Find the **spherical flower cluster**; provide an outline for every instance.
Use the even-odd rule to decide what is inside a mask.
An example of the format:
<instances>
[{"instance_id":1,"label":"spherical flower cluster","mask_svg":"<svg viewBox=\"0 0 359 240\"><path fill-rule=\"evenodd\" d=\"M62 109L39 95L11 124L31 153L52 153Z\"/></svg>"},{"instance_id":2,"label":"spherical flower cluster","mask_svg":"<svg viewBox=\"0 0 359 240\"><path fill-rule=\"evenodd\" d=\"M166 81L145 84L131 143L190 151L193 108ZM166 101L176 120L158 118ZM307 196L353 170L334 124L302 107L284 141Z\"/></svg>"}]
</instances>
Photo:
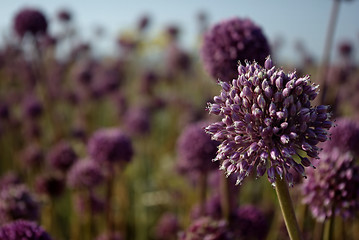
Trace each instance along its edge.
<instances>
[{"instance_id":1,"label":"spherical flower cluster","mask_svg":"<svg viewBox=\"0 0 359 240\"><path fill-rule=\"evenodd\" d=\"M177 233L179 229L179 223L178 219L176 215L172 213L166 213L162 215L157 224L156 229L156 235L157 239L165 240L170 239L175 239L177 235Z\"/></svg>"},{"instance_id":2,"label":"spherical flower cluster","mask_svg":"<svg viewBox=\"0 0 359 240\"><path fill-rule=\"evenodd\" d=\"M276 174L285 179L292 186L293 176L288 170L293 168L305 177L305 167L312 166L306 155L317 159L320 149L316 145L327 140L327 130L333 125L329 119L328 106L321 105L316 107L311 106L311 101L315 99L318 93L317 87L312 84L308 76L298 78L295 72L287 74L282 70L274 67L269 56L263 68L255 62L251 64L239 65L238 70L239 76L230 83L221 81L222 90L220 95L214 97L214 103L208 106L209 113L222 116L222 121L213 123L206 128L207 133L211 134L213 140L221 141L215 160L221 160L221 168L228 175L234 172L239 172L237 180L238 184L256 168L258 177L264 175L266 171L270 182L274 185Z\"/></svg>"},{"instance_id":3,"label":"spherical flower cluster","mask_svg":"<svg viewBox=\"0 0 359 240\"><path fill-rule=\"evenodd\" d=\"M27 33L34 35L38 34L42 34L46 33L47 29L47 20L43 13L40 11L36 9L29 8L25 8L25 9L20 10L16 15L14 19L14 28L17 34L21 37L22 37Z\"/></svg>"},{"instance_id":4,"label":"spherical flower cluster","mask_svg":"<svg viewBox=\"0 0 359 240\"><path fill-rule=\"evenodd\" d=\"M55 169L65 172L70 168L77 159L77 155L72 147L69 143L65 142L59 142L52 148L48 154L47 159L50 165Z\"/></svg>"},{"instance_id":5,"label":"spherical flower cluster","mask_svg":"<svg viewBox=\"0 0 359 240\"><path fill-rule=\"evenodd\" d=\"M235 236L242 240L251 239L265 239L269 229L269 223L264 214L261 210L256 207L252 205L246 205L239 208L234 215L232 224L232 228Z\"/></svg>"},{"instance_id":6,"label":"spherical flower cluster","mask_svg":"<svg viewBox=\"0 0 359 240\"><path fill-rule=\"evenodd\" d=\"M204 122L199 122L190 124L186 127L179 137L177 141L177 147L178 157L180 162L179 165L187 170L187 171L204 172L209 170L218 169L218 164L212 163L211 161L216 155L217 147L219 143L210 139L212 138L205 132L203 128L208 124Z\"/></svg>"},{"instance_id":7,"label":"spherical flower cluster","mask_svg":"<svg viewBox=\"0 0 359 240\"><path fill-rule=\"evenodd\" d=\"M21 155L21 159L25 167L36 168L37 168L43 163L44 159L44 155L43 151L39 146L35 144L30 144L32 145L28 145L22 152Z\"/></svg>"},{"instance_id":8,"label":"spherical flower cluster","mask_svg":"<svg viewBox=\"0 0 359 240\"><path fill-rule=\"evenodd\" d=\"M142 135L148 133L150 129L150 115L149 110L144 108L145 107L135 107L129 109L124 117L124 125L126 126L126 130L131 134L136 135Z\"/></svg>"},{"instance_id":9,"label":"spherical flower cluster","mask_svg":"<svg viewBox=\"0 0 359 240\"><path fill-rule=\"evenodd\" d=\"M33 119L37 118L42 115L43 111L43 106L42 104L35 95L27 95L23 100L23 111L24 117L29 117L27 118Z\"/></svg>"},{"instance_id":10,"label":"spherical flower cluster","mask_svg":"<svg viewBox=\"0 0 359 240\"><path fill-rule=\"evenodd\" d=\"M62 22L66 22L66 23L71 21L72 17L72 15L70 11L66 9L61 9L63 10L60 10L57 14L58 19Z\"/></svg>"},{"instance_id":11,"label":"spherical flower cluster","mask_svg":"<svg viewBox=\"0 0 359 240\"><path fill-rule=\"evenodd\" d=\"M74 189L88 188L92 188L102 183L104 179L104 175L101 168L98 163L91 159L83 159L78 161L71 167L71 168L68 173L67 178L67 182L69 186L70 187Z\"/></svg>"},{"instance_id":12,"label":"spherical flower cluster","mask_svg":"<svg viewBox=\"0 0 359 240\"><path fill-rule=\"evenodd\" d=\"M21 219L32 220L36 221L39 217L39 203L35 199L33 195L25 185L22 184L18 185L13 185L9 187L1 189L0 194L0 223L4 223L12 220Z\"/></svg>"},{"instance_id":13,"label":"spherical flower cluster","mask_svg":"<svg viewBox=\"0 0 359 240\"><path fill-rule=\"evenodd\" d=\"M235 17L221 22L215 25L204 35L203 44L201 51L201 57L204 63L204 66L208 73L214 78L223 81L229 82L233 79L237 78L237 74L236 69L238 65L238 61L242 61L247 60L252 61L254 60L258 62L262 65L264 63L265 59L270 53L270 48L268 42L261 29L250 20Z\"/></svg>"},{"instance_id":14,"label":"spherical flower cluster","mask_svg":"<svg viewBox=\"0 0 359 240\"><path fill-rule=\"evenodd\" d=\"M48 173L50 174L42 175L37 177L35 183L35 189L37 193L39 193L47 195L50 197L56 197L60 196L63 192L65 188L65 182L62 176Z\"/></svg>"},{"instance_id":15,"label":"spherical flower cluster","mask_svg":"<svg viewBox=\"0 0 359 240\"><path fill-rule=\"evenodd\" d=\"M343 152L350 151L350 152L359 156L359 124L355 121L348 118L337 118L335 124L336 122L336 126L330 129L331 139L331 140L326 142L323 146L324 150L328 149L329 150L333 148L333 147L337 147Z\"/></svg>"},{"instance_id":16,"label":"spherical flower cluster","mask_svg":"<svg viewBox=\"0 0 359 240\"><path fill-rule=\"evenodd\" d=\"M226 240L233 239L231 234L228 230L227 224L226 222L222 220L218 221L212 219L208 217L203 217L194 221L186 231L180 235L179 239L182 240L201 240L205 239L218 240Z\"/></svg>"},{"instance_id":17,"label":"spherical flower cluster","mask_svg":"<svg viewBox=\"0 0 359 240\"><path fill-rule=\"evenodd\" d=\"M0 191L5 188L11 187L11 186L23 183L23 182L21 178L18 173L11 171L9 171L2 175L0 179Z\"/></svg>"},{"instance_id":18,"label":"spherical flower cluster","mask_svg":"<svg viewBox=\"0 0 359 240\"><path fill-rule=\"evenodd\" d=\"M39 226L34 222L23 220L16 220L18 221L11 222L4 225L0 227L0 240L50 240L52 239L50 235L40 226Z\"/></svg>"},{"instance_id":19,"label":"spherical flower cluster","mask_svg":"<svg viewBox=\"0 0 359 240\"><path fill-rule=\"evenodd\" d=\"M89 153L94 160L100 163L104 163L106 162L110 163L121 162L129 162L132 158L133 154L133 150L132 143L131 139L119 129L115 128L108 128L106 129L101 129L97 131L93 134L89 140L87 148Z\"/></svg>"},{"instance_id":20,"label":"spherical flower cluster","mask_svg":"<svg viewBox=\"0 0 359 240\"><path fill-rule=\"evenodd\" d=\"M304 203L308 204L313 216L320 221L323 221L329 218L333 215L340 216L346 219L354 217L359 209L359 191L359 166L355 163L352 155L348 152L341 152L337 147L328 151L322 151L319 156L320 160L316 170L310 170L307 172L308 178L304 181L302 186L303 198Z\"/></svg>"}]
</instances>

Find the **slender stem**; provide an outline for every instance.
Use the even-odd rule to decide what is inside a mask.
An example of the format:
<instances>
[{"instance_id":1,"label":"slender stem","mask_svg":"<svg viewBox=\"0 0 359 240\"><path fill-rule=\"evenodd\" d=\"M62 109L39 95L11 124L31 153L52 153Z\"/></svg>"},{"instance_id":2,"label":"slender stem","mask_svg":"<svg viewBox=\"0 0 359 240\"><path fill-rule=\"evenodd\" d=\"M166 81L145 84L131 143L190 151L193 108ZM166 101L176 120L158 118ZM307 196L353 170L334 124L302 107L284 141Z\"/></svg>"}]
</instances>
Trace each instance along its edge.
<instances>
[{"instance_id":1,"label":"slender stem","mask_svg":"<svg viewBox=\"0 0 359 240\"><path fill-rule=\"evenodd\" d=\"M229 194L230 194L228 180L225 175L226 174L221 174L221 180L220 178L221 187L220 189L221 193L221 197L220 202L221 200L221 205L223 216L223 218L229 221L231 209L230 197Z\"/></svg>"},{"instance_id":2,"label":"slender stem","mask_svg":"<svg viewBox=\"0 0 359 240\"><path fill-rule=\"evenodd\" d=\"M334 212L333 212L331 217L327 220L325 224L324 237L325 240L333 240L334 238L334 227L335 217Z\"/></svg>"},{"instance_id":3,"label":"slender stem","mask_svg":"<svg viewBox=\"0 0 359 240\"><path fill-rule=\"evenodd\" d=\"M284 179L280 179L279 175L276 178L276 187L275 187L278 199L283 216L287 230L291 240L300 240L302 239L300 231L297 220L295 214L292 202L290 196L287 183Z\"/></svg>"},{"instance_id":4,"label":"slender stem","mask_svg":"<svg viewBox=\"0 0 359 240\"><path fill-rule=\"evenodd\" d=\"M326 37L323 56L321 69L319 70L318 79L319 82L322 86L322 93L320 99L320 104L324 104L328 86L327 87L327 82L326 80L328 72L328 68L330 61L330 55L332 47L335 28L336 26L338 15L340 3L340 0L334 0L333 4L330 17L328 29Z\"/></svg>"},{"instance_id":5,"label":"slender stem","mask_svg":"<svg viewBox=\"0 0 359 240\"><path fill-rule=\"evenodd\" d=\"M313 240L322 240L323 238L324 226L325 225L321 222L316 221L315 224L313 232Z\"/></svg>"}]
</instances>

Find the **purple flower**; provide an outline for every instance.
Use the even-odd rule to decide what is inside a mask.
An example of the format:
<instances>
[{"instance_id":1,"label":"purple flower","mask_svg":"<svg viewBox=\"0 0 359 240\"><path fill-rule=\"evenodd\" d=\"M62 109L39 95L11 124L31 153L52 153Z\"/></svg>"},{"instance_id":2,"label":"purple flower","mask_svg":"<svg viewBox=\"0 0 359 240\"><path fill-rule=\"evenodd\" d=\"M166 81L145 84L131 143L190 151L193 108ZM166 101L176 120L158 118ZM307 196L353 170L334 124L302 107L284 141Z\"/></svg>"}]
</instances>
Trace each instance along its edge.
<instances>
[{"instance_id":1,"label":"purple flower","mask_svg":"<svg viewBox=\"0 0 359 240\"><path fill-rule=\"evenodd\" d=\"M45 34L47 30L47 20L43 13L40 11L36 9L28 8L24 8L19 11L15 16L14 21L14 28L17 34L21 37L22 37L27 33L34 35L41 34Z\"/></svg>"},{"instance_id":2,"label":"purple flower","mask_svg":"<svg viewBox=\"0 0 359 240\"><path fill-rule=\"evenodd\" d=\"M68 143L63 141L58 143L50 150L50 151L47 156L47 159L50 165L55 169L65 172L70 168L77 159L77 156L71 145Z\"/></svg>"},{"instance_id":3,"label":"purple flower","mask_svg":"<svg viewBox=\"0 0 359 240\"><path fill-rule=\"evenodd\" d=\"M208 73L214 78L222 81L229 82L238 77L236 70L238 65L238 61L242 61L246 60L251 61L255 60L261 65L264 63L265 59L270 53L270 48L266 38L262 32L262 30L249 19L243 19L235 17L221 22L215 25L204 35L203 44L201 51L201 57L204 63L204 66Z\"/></svg>"},{"instance_id":4,"label":"purple flower","mask_svg":"<svg viewBox=\"0 0 359 240\"><path fill-rule=\"evenodd\" d=\"M23 182L20 176L16 172L10 171L2 175L0 179L0 191L5 188L12 187L10 186L17 185L23 183Z\"/></svg>"},{"instance_id":5,"label":"purple flower","mask_svg":"<svg viewBox=\"0 0 359 240\"><path fill-rule=\"evenodd\" d=\"M158 239L165 240L172 239L176 239L177 233L179 230L179 222L177 216L172 213L164 213L160 218L157 224L156 229L156 238Z\"/></svg>"},{"instance_id":6,"label":"purple flower","mask_svg":"<svg viewBox=\"0 0 359 240\"><path fill-rule=\"evenodd\" d=\"M35 168L39 168L37 167L41 166L44 161L44 154L42 150L39 146L35 144L30 144L32 145L29 145L22 151L21 156L22 164L26 167Z\"/></svg>"},{"instance_id":7,"label":"purple flower","mask_svg":"<svg viewBox=\"0 0 359 240\"><path fill-rule=\"evenodd\" d=\"M67 182L69 187L75 189L88 188L92 188L100 184L104 181L104 173L102 172L102 168L100 167L98 163L91 159L81 159L83 160L78 160L71 168L68 173L67 178Z\"/></svg>"},{"instance_id":8,"label":"purple flower","mask_svg":"<svg viewBox=\"0 0 359 240\"><path fill-rule=\"evenodd\" d=\"M235 235L239 239L244 240L259 239L265 239L269 229L269 223L264 214L261 210L254 206L250 205L246 205L240 207L236 212L236 213L233 217L233 221L231 222L233 231Z\"/></svg>"},{"instance_id":9,"label":"purple flower","mask_svg":"<svg viewBox=\"0 0 359 240\"><path fill-rule=\"evenodd\" d=\"M50 240L52 239L50 235L40 226L38 225L34 222L23 220L18 220L6 224L0 227L0 240Z\"/></svg>"},{"instance_id":10,"label":"purple flower","mask_svg":"<svg viewBox=\"0 0 359 240\"><path fill-rule=\"evenodd\" d=\"M65 183L64 178L60 176L50 172L48 174L42 175L41 175L36 178L35 185L36 192L47 195L50 197L56 197L60 196L63 192L65 188Z\"/></svg>"},{"instance_id":11,"label":"purple flower","mask_svg":"<svg viewBox=\"0 0 359 240\"><path fill-rule=\"evenodd\" d=\"M313 216L319 221L323 221L329 218L333 215L340 216L345 219L352 218L354 217L359 209L359 167L355 162L353 156L348 152L342 152L337 148L335 148L330 150L321 152L319 156L320 160L318 162L316 171L312 169L307 172L308 178L302 183L303 202L308 204Z\"/></svg>"},{"instance_id":12,"label":"purple flower","mask_svg":"<svg viewBox=\"0 0 359 240\"><path fill-rule=\"evenodd\" d=\"M203 128L208 124L205 122L197 122L189 125L185 128L179 137L177 141L177 152L180 166L185 172L189 172L193 171L198 172L203 172L215 169L218 169L218 164L211 162L216 156L217 147L219 143L216 141L211 140L210 136L206 134L205 130Z\"/></svg>"},{"instance_id":13,"label":"purple flower","mask_svg":"<svg viewBox=\"0 0 359 240\"><path fill-rule=\"evenodd\" d=\"M39 205L34 196L25 185L21 184L17 184L4 188L0 190L0 224L10 221L18 219L34 220L35 221L39 219Z\"/></svg>"},{"instance_id":14,"label":"purple flower","mask_svg":"<svg viewBox=\"0 0 359 240\"><path fill-rule=\"evenodd\" d=\"M107 163L124 162L129 162L132 158L133 154L133 150L132 143L131 139L118 128L107 128L98 130L93 134L89 140L87 147L89 153L92 158L96 161L100 163L109 162Z\"/></svg>"},{"instance_id":15,"label":"purple flower","mask_svg":"<svg viewBox=\"0 0 359 240\"><path fill-rule=\"evenodd\" d=\"M137 135L143 135L149 132L150 128L150 115L149 110L143 107L135 107L129 109L124 117L124 124L126 128L126 129L130 134Z\"/></svg>"},{"instance_id":16,"label":"purple flower","mask_svg":"<svg viewBox=\"0 0 359 240\"><path fill-rule=\"evenodd\" d=\"M66 23L71 21L72 17L71 12L69 10L65 9L61 9L57 14L58 19L62 22Z\"/></svg>"},{"instance_id":17,"label":"purple flower","mask_svg":"<svg viewBox=\"0 0 359 240\"><path fill-rule=\"evenodd\" d=\"M104 233L97 237L96 240L123 240L121 233L117 232L112 232L110 233Z\"/></svg>"},{"instance_id":18,"label":"purple flower","mask_svg":"<svg viewBox=\"0 0 359 240\"><path fill-rule=\"evenodd\" d=\"M309 76L298 78L295 73L285 74L283 70L274 68L272 61L268 56L264 68L254 62L250 65L247 61L246 66L238 65L238 79L234 79L232 83L224 82L218 82L223 87L220 95L214 97L214 103L208 106L209 113L222 116L222 121L211 124L206 129L207 133L211 134L213 139L221 142L215 160L221 160L221 168L228 175L234 172L238 172L237 185L256 168L258 177L264 175L266 171L270 182L274 185L276 174L292 185L293 177L288 170L292 168L305 177L305 167L312 165L306 156L317 158L320 150L316 145L328 139L327 130L333 125L329 118L328 107L322 105L315 107L311 106L311 101L315 99L319 90L310 81Z\"/></svg>"},{"instance_id":19,"label":"purple flower","mask_svg":"<svg viewBox=\"0 0 359 240\"><path fill-rule=\"evenodd\" d=\"M359 124L355 121L348 118L339 118L335 120L337 125L330 129L331 138L330 141L325 142L322 146L325 150L327 149L329 150L335 147L338 147L340 151L344 152L349 151L359 157Z\"/></svg>"},{"instance_id":20,"label":"purple flower","mask_svg":"<svg viewBox=\"0 0 359 240\"><path fill-rule=\"evenodd\" d=\"M222 220L218 221L212 219L208 217L203 217L194 221L185 232L181 233L179 239L182 240L201 240L205 239L216 240L226 240L233 239L231 234L228 229L227 224L226 222Z\"/></svg>"},{"instance_id":21,"label":"purple flower","mask_svg":"<svg viewBox=\"0 0 359 240\"><path fill-rule=\"evenodd\" d=\"M40 116L43 112L43 106L42 104L35 95L27 95L23 100L23 109L24 117L28 117L29 118L34 119Z\"/></svg>"}]
</instances>

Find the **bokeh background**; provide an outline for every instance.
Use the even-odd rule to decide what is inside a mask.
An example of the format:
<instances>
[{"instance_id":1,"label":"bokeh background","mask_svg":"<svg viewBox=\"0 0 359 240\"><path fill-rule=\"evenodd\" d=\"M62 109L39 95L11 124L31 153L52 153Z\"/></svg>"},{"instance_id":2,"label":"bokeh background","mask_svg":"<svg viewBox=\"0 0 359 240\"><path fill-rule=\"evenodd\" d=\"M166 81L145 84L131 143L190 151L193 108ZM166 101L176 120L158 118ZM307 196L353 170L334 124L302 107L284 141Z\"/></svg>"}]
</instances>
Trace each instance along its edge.
<instances>
[{"instance_id":1,"label":"bokeh background","mask_svg":"<svg viewBox=\"0 0 359 240\"><path fill-rule=\"evenodd\" d=\"M20 219L32 221L31 229L38 225L56 240L141 240L204 239L203 235L191 238L192 234L212 234L213 239L289 239L278 204L275 192L265 176L258 179L252 174L240 185L236 186L236 176L225 177L218 164L211 161L215 156L218 143L202 130L208 123L221 120L208 113L207 105L221 90L216 78L207 72L201 52L204 34L214 25L230 18L248 19L260 28L267 41L274 65L288 72L296 70L298 76L309 75L313 83L320 84L321 93L314 104L329 104L333 122L338 125L334 145L343 146L332 155L326 155L328 160L340 158L345 163L322 178L321 184L331 183L327 178L349 183L326 186L335 192L348 191L338 202L350 200L354 210L345 217L332 215L335 223L334 239L357 239L359 228L357 213L359 208L358 149L359 129L358 92L359 1L339 1L336 25L329 25L334 1L239 0L215 1L200 0L179 2L164 0L142 1L24 0L2 0L0 4L0 240L9 239L3 236L6 225L20 233L27 223L12 223ZM295 184L290 191L304 239L323 239L325 226L329 224L329 218L316 218L321 206L314 210L310 206L323 202L321 198L308 200L303 177L293 171ZM15 16L27 8L36 9L46 17L47 34L26 33L23 37L14 27ZM334 29L332 46L326 49L327 33L330 26ZM336 203L337 198L324 195L330 203ZM254 38L262 34L255 28Z\"/></svg>"}]
</instances>

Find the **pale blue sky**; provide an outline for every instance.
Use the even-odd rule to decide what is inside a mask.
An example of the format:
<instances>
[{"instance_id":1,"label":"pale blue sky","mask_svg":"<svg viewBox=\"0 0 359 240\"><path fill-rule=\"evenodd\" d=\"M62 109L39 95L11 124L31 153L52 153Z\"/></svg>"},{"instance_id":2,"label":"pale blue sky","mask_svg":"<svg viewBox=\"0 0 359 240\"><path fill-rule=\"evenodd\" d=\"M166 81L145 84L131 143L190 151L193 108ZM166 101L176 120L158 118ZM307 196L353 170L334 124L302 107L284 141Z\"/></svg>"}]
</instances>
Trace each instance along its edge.
<instances>
[{"instance_id":1,"label":"pale blue sky","mask_svg":"<svg viewBox=\"0 0 359 240\"><path fill-rule=\"evenodd\" d=\"M53 18L59 8L66 7L73 11L76 23L85 37L90 36L90 30L95 25L104 26L107 30L106 41L102 43L102 48L110 52L113 45L113 40L120 30L134 26L137 19L144 13L149 13L152 17L152 29L157 32L168 23L174 23L182 25L184 44L194 43L197 26L195 22L196 15L201 9L208 13L210 24L234 16L249 17L262 28L271 42L278 36L284 36L285 44L280 55L283 59L298 60L292 45L296 39L302 40L315 57L320 58L322 54L324 40L328 25L329 16L333 0L302 0L298 1L282 0L226 0L222 1L206 0L184 0L180 1L162 0L134 0L130 1L116 0L28 0L2 0L0 7L0 32L6 32L10 27L14 13L24 6L40 7L49 18ZM359 1L342 2L335 36L336 42L345 39L350 40L354 43L357 51L359 44Z\"/></svg>"}]
</instances>

